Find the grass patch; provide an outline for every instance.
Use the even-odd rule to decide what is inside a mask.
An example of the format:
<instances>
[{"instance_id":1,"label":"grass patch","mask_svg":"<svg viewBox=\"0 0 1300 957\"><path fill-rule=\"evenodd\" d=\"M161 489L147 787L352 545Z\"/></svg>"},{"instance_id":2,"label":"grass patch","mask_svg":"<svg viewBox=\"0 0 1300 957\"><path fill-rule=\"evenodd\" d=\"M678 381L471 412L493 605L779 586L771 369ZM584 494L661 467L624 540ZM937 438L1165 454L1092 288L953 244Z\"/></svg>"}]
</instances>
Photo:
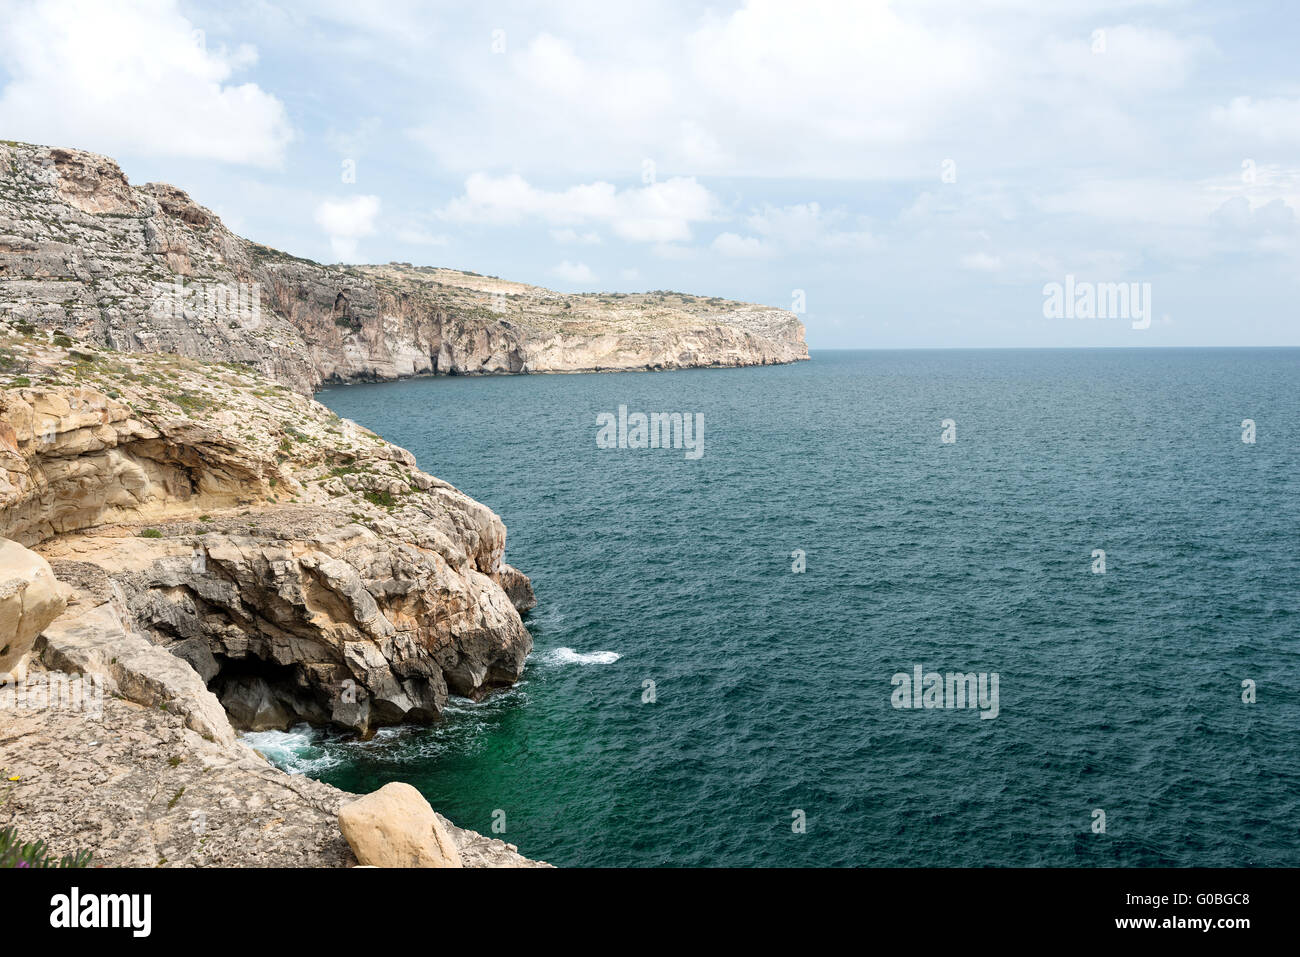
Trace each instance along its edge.
<instances>
[{"instance_id":1,"label":"grass patch","mask_svg":"<svg viewBox=\"0 0 1300 957\"><path fill-rule=\"evenodd\" d=\"M214 403L207 397L186 392L180 392L171 399L174 403L187 413L192 415L206 410L212 407Z\"/></svg>"},{"instance_id":2,"label":"grass patch","mask_svg":"<svg viewBox=\"0 0 1300 957\"><path fill-rule=\"evenodd\" d=\"M387 491L379 492L369 490L364 493L365 500L371 504L383 507L387 509L393 509L398 503L396 497Z\"/></svg>"}]
</instances>

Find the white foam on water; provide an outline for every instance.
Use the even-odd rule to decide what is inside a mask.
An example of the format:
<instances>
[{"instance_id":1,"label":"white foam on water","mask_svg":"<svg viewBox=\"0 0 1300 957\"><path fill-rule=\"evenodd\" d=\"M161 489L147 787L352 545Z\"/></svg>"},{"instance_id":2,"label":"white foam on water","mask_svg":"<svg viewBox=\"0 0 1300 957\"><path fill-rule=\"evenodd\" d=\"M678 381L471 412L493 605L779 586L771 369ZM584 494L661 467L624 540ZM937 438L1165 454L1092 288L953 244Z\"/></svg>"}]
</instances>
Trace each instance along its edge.
<instances>
[{"instance_id":1,"label":"white foam on water","mask_svg":"<svg viewBox=\"0 0 1300 957\"><path fill-rule=\"evenodd\" d=\"M240 737L242 741L260 752L275 765L291 773L315 775L340 763L342 758L320 747L321 732L303 723L287 731L275 730L243 733Z\"/></svg>"},{"instance_id":2,"label":"white foam on water","mask_svg":"<svg viewBox=\"0 0 1300 957\"><path fill-rule=\"evenodd\" d=\"M601 664L611 664L619 660L623 655L613 651L601 651L586 653L580 653L571 648L561 647L544 652L538 656L538 661L545 664L556 665L578 664L582 665Z\"/></svg>"},{"instance_id":3,"label":"white foam on water","mask_svg":"<svg viewBox=\"0 0 1300 957\"><path fill-rule=\"evenodd\" d=\"M501 710L503 705L515 706L519 703L516 699L523 698L525 687L528 683L527 678L522 678L507 688L496 690L478 701L455 695L450 695L443 709L443 715L448 717L479 714Z\"/></svg>"}]
</instances>

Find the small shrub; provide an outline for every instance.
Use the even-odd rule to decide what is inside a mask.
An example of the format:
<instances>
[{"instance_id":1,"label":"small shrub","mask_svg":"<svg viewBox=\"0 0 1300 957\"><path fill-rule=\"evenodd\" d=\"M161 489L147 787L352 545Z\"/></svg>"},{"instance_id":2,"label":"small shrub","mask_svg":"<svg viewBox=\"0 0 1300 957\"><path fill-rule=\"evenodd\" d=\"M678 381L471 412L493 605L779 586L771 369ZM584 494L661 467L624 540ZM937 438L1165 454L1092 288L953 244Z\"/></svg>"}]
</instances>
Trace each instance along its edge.
<instances>
[{"instance_id":1,"label":"small shrub","mask_svg":"<svg viewBox=\"0 0 1300 957\"><path fill-rule=\"evenodd\" d=\"M50 854L44 842L20 843L15 829L11 826L0 830L0 869L9 868L87 868L93 854L89 851L82 851L57 858Z\"/></svg>"},{"instance_id":2,"label":"small shrub","mask_svg":"<svg viewBox=\"0 0 1300 957\"><path fill-rule=\"evenodd\" d=\"M210 408L212 404L211 400L203 396L185 392L182 392L172 397L176 405L189 414L193 414Z\"/></svg>"}]
</instances>

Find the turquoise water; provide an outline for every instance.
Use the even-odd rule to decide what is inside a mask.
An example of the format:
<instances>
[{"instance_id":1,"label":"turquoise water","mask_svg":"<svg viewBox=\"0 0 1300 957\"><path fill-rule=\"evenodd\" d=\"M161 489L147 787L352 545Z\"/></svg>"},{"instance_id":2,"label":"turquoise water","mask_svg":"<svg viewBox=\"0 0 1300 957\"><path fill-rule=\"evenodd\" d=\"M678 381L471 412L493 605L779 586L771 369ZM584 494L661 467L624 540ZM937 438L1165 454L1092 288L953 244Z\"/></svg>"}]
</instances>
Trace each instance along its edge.
<instances>
[{"instance_id":1,"label":"turquoise water","mask_svg":"<svg viewBox=\"0 0 1300 957\"><path fill-rule=\"evenodd\" d=\"M509 526L508 559L532 577L540 603L527 619L537 644L521 685L477 705L459 700L440 726L387 731L366 744L316 730L259 737L283 762L355 792L406 779L457 823L491 834L494 814L523 853L562 865L1300 865L1298 605L1300 600L1300 350L815 352L812 362L784 367L640 374L428 379L331 389L320 400L416 453L421 466L492 506ZM703 413L705 454L693 462L680 450L598 449L595 417L618 409ZM923 669L998 674L998 717L972 709L895 709L891 676ZM1257 682L1257 703L1242 703L1242 679ZM1257 442L1242 443L1244 418L1257 422ZM956 443L941 442L942 420L955 420ZM806 552L806 572L792 573L793 550ZM1106 572L1094 574L1094 548L1106 551ZM1093 834L1095 809L1105 811L1106 832Z\"/></svg>"}]
</instances>

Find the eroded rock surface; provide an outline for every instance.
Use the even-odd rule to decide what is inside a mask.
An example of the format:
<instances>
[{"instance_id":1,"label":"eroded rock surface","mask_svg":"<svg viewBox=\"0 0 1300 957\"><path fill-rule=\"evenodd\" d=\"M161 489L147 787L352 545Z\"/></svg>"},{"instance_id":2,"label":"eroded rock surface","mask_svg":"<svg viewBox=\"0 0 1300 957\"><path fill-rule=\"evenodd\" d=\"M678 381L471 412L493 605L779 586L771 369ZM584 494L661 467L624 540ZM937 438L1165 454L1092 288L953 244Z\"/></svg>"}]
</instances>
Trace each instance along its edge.
<instances>
[{"instance_id":1,"label":"eroded rock surface","mask_svg":"<svg viewBox=\"0 0 1300 957\"><path fill-rule=\"evenodd\" d=\"M792 313L771 307L672 293L568 295L473 273L392 263L384 266L323 266L240 238L180 189L162 183L131 187L113 160L86 151L0 143L0 303L13 317L122 351L162 352L248 364L305 395L324 382L387 379L418 374L496 374L731 366L790 362L808 358L803 326Z\"/></svg>"},{"instance_id":2,"label":"eroded rock surface","mask_svg":"<svg viewBox=\"0 0 1300 957\"><path fill-rule=\"evenodd\" d=\"M0 143L0 678L20 679L26 666L104 691L100 716L20 700L17 683L0 684L0 764L5 770L0 818L61 852L90 847L100 864L348 865L353 860L335 820L348 794L275 769L235 739L235 729L279 728L307 719L369 733L383 724L436 719L451 693L477 697L519 678L532 642L518 612L535 604L529 579L504 561L506 528L491 510L418 468L412 456L306 397L321 383L423 374L477 374L755 364L807 358L801 324L782 310L661 293L638 296L568 296L473 274L406 266L329 268L244 241L179 189L161 183L132 187L112 160L80 151ZM535 866L512 847L436 818L465 866Z\"/></svg>"},{"instance_id":3,"label":"eroded rock surface","mask_svg":"<svg viewBox=\"0 0 1300 957\"><path fill-rule=\"evenodd\" d=\"M44 838L57 856L88 848L98 866L349 867L357 863L336 821L341 808L358 798L324 783L280 771L244 744L222 745L205 739L186 726L182 715L106 696L99 716L68 708L19 706L0 689L0 827L14 824L27 839ZM545 866L521 857L514 846L456 826L437 816L466 867L524 867Z\"/></svg>"},{"instance_id":4,"label":"eroded rock surface","mask_svg":"<svg viewBox=\"0 0 1300 957\"><path fill-rule=\"evenodd\" d=\"M533 602L527 578L504 562L506 528L491 510L418 468L411 454L250 370L174 358L108 352L83 344L61 346L48 334L0 322L13 354L23 356L23 385L0 389L0 535L37 550L81 595L85 610L111 602L122 633L172 651L222 700L237 726L258 730L309 721L369 732L382 725L436 719L451 693L475 698L519 678L532 642L517 609ZM63 626L52 646L99 654ZM72 652L55 666L76 668Z\"/></svg>"},{"instance_id":5,"label":"eroded rock surface","mask_svg":"<svg viewBox=\"0 0 1300 957\"><path fill-rule=\"evenodd\" d=\"M199 674L185 661L139 636L128 632L113 604L105 603L83 613L66 615L49 625L37 641L37 648L45 665L59 672L80 676L96 676L103 679L103 690L144 706L180 714L186 726L207 739L222 744L234 744L236 735L219 701L207 688Z\"/></svg>"},{"instance_id":6,"label":"eroded rock surface","mask_svg":"<svg viewBox=\"0 0 1300 957\"><path fill-rule=\"evenodd\" d=\"M88 847L104 865L349 866L355 861L338 827L338 810L356 797L275 768L236 739L235 728L281 728L306 720L369 732L382 724L436 719L451 692L474 697L519 678L532 642L517 609L534 603L528 578L504 562L506 528L492 511L418 468L411 454L246 368L165 356L118 353L0 319L0 341L11 364L0 370L0 619L5 662L26 657L36 675L0 686L0 824L16 822L27 839L46 839L58 854ZM535 866L511 846L436 818L444 852L470 866ZM78 193L86 204L110 202Z\"/></svg>"}]
</instances>

